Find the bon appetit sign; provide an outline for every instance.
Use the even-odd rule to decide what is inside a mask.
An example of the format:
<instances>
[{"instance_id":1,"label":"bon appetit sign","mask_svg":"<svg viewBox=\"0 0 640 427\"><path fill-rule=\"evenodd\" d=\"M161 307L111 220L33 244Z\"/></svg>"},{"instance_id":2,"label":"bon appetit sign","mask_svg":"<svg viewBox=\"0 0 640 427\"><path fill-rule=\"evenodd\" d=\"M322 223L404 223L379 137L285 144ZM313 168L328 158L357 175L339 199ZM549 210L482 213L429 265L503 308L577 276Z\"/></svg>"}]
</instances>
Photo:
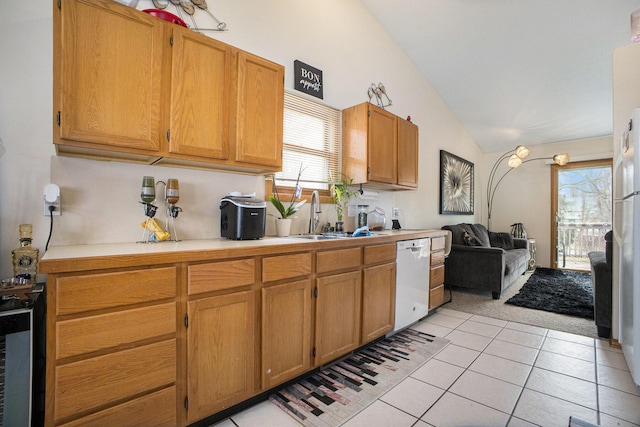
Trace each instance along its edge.
<instances>
[{"instance_id":1,"label":"bon appetit sign","mask_svg":"<svg viewBox=\"0 0 640 427\"><path fill-rule=\"evenodd\" d=\"M295 89L313 96L323 99L323 82L322 71L316 68L306 64L298 60L294 60L294 87Z\"/></svg>"}]
</instances>

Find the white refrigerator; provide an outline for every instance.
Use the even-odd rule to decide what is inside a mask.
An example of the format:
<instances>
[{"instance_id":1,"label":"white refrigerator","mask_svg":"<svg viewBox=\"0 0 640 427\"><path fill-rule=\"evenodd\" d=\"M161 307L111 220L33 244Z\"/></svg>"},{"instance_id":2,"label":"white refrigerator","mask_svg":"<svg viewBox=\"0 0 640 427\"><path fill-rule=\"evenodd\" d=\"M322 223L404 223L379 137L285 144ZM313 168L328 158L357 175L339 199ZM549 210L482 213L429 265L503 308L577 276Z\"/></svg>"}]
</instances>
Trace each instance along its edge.
<instances>
[{"instance_id":1,"label":"white refrigerator","mask_svg":"<svg viewBox=\"0 0 640 427\"><path fill-rule=\"evenodd\" d=\"M614 229L615 237L620 244L619 262L620 306L619 314L620 326L619 340L622 346L625 358L635 383L640 385L640 108L634 110L628 129L622 136L620 154L615 164L617 182L622 183L616 190Z\"/></svg>"}]
</instances>

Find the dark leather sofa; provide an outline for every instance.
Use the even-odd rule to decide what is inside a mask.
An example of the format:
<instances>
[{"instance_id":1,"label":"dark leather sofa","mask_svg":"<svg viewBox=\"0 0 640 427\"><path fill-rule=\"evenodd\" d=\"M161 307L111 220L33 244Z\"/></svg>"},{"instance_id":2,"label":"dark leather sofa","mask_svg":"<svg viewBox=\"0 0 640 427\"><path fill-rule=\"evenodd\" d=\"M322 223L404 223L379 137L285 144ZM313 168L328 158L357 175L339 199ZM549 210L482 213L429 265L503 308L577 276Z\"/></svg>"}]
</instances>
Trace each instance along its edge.
<instances>
[{"instance_id":1,"label":"dark leather sofa","mask_svg":"<svg viewBox=\"0 0 640 427\"><path fill-rule=\"evenodd\" d=\"M605 233L605 251L597 251L589 252L588 255L590 261L591 277L593 287L594 303L594 316L599 337L609 338L611 333L612 319L612 231Z\"/></svg>"},{"instance_id":2,"label":"dark leather sofa","mask_svg":"<svg viewBox=\"0 0 640 427\"><path fill-rule=\"evenodd\" d=\"M521 275L526 271L530 257L528 239L513 238L510 233L504 232L500 233L490 232L481 224L463 224L442 226L442 229L451 231L452 236L451 252L445 261L445 285L450 286L455 286L490 291L494 299L500 299L503 290L509 286Z\"/></svg>"}]
</instances>

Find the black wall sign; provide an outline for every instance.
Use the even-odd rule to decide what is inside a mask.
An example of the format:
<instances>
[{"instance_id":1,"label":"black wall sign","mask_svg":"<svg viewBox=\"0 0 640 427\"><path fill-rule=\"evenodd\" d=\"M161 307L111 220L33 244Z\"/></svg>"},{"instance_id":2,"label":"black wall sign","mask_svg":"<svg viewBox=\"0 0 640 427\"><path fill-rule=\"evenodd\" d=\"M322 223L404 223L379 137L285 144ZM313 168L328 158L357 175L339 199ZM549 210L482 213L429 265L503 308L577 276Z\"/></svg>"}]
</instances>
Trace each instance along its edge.
<instances>
[{"instance_id":1,"label":"black wall sign","mask_svg":"<svg viewBox=\"0 0 640 427\"><path fill-rule=\"evenodd\" d=\"M313 96L323 99L323 82L322 71L295 59L294 64L294 87L295 89Z\"/></svg>"}]
</instances>

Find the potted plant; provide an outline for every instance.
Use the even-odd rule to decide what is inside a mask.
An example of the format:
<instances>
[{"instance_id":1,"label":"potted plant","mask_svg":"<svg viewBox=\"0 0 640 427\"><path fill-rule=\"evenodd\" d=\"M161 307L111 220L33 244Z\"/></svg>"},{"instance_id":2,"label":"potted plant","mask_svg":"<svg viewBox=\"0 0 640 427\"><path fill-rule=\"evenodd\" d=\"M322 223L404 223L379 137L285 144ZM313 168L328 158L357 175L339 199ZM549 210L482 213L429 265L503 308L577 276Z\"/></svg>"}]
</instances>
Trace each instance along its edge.
<instances>
[{"instance_id":1,"label":"potted plant","mask_svg":"<svg viewBox=\"0 0 640 427\"><path fill-rule=\"evenodd\" d=\"M333 182L331 188L331 192L337 217L336 228L335 226L336 232L344 232L343 213L344 207L348 202L351 197L356 195L357 190L351 190L347 187L352 184L353 179L349 178L342 173L340 181Z\"/></svg>"},{"instance_id":2,"label":"potted plant","mask_svg":"<svg viewBox=\"0 0 640 427\"><path fill-rule=\"evenodd\" d=\"M292 219L290 217L296 213L300 207L306 203L306 200L296 201L300 196L302 192L302 188L299 184L300 177L303 169L301 165L294 190L289 202L286 206L280 199L275 182L275 176L273 176L273 194L269 197L270 201L279 213L280 217L276 219L276 232L278 236L285 237L289 235L291 226Z\"/></svg>"}]
</instances>

